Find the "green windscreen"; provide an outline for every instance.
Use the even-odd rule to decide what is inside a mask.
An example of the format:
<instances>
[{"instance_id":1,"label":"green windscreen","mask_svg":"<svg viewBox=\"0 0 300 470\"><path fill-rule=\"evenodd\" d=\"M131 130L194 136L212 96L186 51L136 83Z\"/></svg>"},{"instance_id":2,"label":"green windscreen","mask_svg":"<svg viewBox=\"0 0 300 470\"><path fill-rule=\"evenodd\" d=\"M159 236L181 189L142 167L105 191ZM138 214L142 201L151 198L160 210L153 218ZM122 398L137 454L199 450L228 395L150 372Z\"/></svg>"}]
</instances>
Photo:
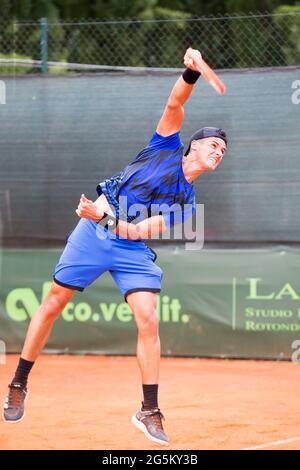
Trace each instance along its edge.
<instances>
[{"instance_id":1,"label":"green windscreen","mask_svg":"<svg viewBox=\"0 0 300 470\"><path fill-rule=\"evenodd\" d=\"M148 142L157 125L172 87L178 76L178 72L160 73L122 72L72 76L47 76L3 77L6 87L6 104L0 106L1 112L0 139L1 143L0 204L1 236L3 245L15 247L45 247L62 245L67 233L71 231L78 219L74 211L83 192L90 198L96 198L95 188L98 182L120 171ZM224 245L298 243L300 236L300 219L297 214L300 203L300 104L293 104L291 96L297 92L292 86L299 77L299 68L252 70L225 72L220 74L229 91L221 97L202 79L198 82L185 110L185 119L181 136L186 146L191 134L201 126L215 126L224 128L229 136L228 151L216 173L202 175L195 184L198 203L205 204L205 240L207 244Z\"/></svg>"}]
</instances>

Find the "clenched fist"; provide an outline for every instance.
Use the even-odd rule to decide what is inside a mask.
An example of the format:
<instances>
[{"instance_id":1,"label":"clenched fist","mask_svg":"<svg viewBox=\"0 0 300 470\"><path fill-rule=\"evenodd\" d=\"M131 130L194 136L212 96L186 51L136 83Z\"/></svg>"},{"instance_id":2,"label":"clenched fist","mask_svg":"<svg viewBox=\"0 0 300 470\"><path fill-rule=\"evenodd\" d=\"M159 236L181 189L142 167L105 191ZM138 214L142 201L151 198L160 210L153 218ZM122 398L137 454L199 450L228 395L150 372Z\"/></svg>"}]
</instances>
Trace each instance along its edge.
<instances>
[{"instance_id":1,"label":"clenched fist","mask_svg":"<svg viewBox=\"0 0 300 470\"><path fill-rule=\"evenodd\" d=\"M201 72L202 55L201 54L198 50L190 48L188 48L184 56L184 63L185 67L197 72Z\"/></svg>"},{"instance_id":2,"label":"clenched fist","mask_svg":"<svg viewBox=\"0 0 300 470\"><path fill-rule=\"evenodd\" d=\"M84 194L82 194L80 200L78 207L75 211L78 216L82 218L87 218L99 222L97 221L101 220L104 214L101 211L93 202L93 201L87 199Z\"/></svg>"}]
</instances>

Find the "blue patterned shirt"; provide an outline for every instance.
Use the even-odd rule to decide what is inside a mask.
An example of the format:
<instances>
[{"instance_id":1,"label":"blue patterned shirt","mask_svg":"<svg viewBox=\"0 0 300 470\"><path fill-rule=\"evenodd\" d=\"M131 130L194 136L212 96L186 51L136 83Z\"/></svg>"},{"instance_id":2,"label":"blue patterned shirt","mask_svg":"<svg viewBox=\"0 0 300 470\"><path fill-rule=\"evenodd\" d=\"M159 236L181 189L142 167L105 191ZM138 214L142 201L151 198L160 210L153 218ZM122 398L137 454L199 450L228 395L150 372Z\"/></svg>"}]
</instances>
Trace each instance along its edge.
<instances>
[{"instance_id":1,"label":"blue patterned shirt","mask_svg":"<svg viewBox=\"0 0 300 470\"><path fill-rule=\"evenodd\" d=\"M147 146L121 172L99 184L97 190L98 195L104 193L108 201L115 210L116 216L131 222L136 219L140 221L148 217L159 214L163 215L165 222L168 227L181 223L192 215L195 211L195 196L193 184L188 183L184 175L182 166L183 150L183 145L180 139L180 132L164 137L155 132Z\"/></svg>"}]
</instances>

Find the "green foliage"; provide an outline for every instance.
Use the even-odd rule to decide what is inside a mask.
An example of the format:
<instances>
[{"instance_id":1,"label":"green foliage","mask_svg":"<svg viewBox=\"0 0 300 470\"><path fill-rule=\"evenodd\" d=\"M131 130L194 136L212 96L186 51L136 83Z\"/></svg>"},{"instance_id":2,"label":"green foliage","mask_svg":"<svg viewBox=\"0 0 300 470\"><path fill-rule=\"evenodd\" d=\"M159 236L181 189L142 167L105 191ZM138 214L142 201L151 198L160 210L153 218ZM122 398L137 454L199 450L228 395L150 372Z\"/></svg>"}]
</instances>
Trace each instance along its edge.
<instances>
[{"instance_id":1,"label":"green foliage","mask_svg":"<svg viewBox=\"0 0 300 470\"><path fill-rule=\"evenodd\" d=\"M284 55L287 65L294 65L300 63L300 6L292 6L284 5L275 9L274 13L279 14L283 14L296 13L296 15L278 16L274 16L274 22L279 32L282 36L284 44L280 47Z\"/></svg>"},{"instance_id":2,"label":"green foliage","mask_svg":"<svg viewBox=\"0 0 300 470\"><path fill-rule=\"evenodd\" d=\"M270 12L279 4L281 0L225 0L225 6L227 13L238 13L259 12L257 11L264 12Z\"/></svg>"},{"instance_id":3,"label":"green foliage","mask_svg":"<svg viewBox=\"0 0 300 470\"><path fill-rule=\"evenodd\" d=\"M208 2L204 0L94 0L88 2L84 0L0 0L1 16L2 19L13 18L20 20L28 19L35 20L43 16L50 17L53 11L57 11L57 17L61 19L70 19L74 18L85 19L104 19L137 18L142 17L147 12L152 12L158 9L180 12L193 16L214 15L230 13L247 13L251 11L267 11L271 12L281 4L283 0L211 0ZM286 0L285 5L293 5L298 2L292 0Z\"/></svg>"},{"instance_id":4,"label":"green foliage","mask_svg":"<svg viewBox=\"0 0 300 470\"><path fill-rule=\"evenodd\" d=\"M12 74L14 75L19 74L23 74L29 71L27 69L12 62L13 63L9 64L1 65L1 74L5 74L9 75ZM0 59L4 59L13 61L20 60L29 60L32 58L31 57L24 55L16 54L12 53L10 54L0 54Z\"/></svg>"},{"instance_id":5,"label":"green foliage","mask_svg":"<svg viewBox=\"0 0 300 470\"><path fill-rule=\"evenodd\" d=\"M187 46L198 47L214 68L230 68L296 64L300 62L300 15L287 16L238 18L238 14L261 11L273 11L277 13L300 13L300 6L291 6L292 1L287 0L285 6L280 6L281 0L213 0L209 2L202 0L95 0L88 2L79 0L0 0L1 15L0 24L0 50L2 54L16 54L40 60L40 33L39 18L44 17L48 18L48 57L50 61L89 64L158 67L182 67L182 56ZM223 15L227 14L231 16L214 21L194 22L184 20L202 16ZM129 19L143 20L134 22L107 21L107 19ZM78 22L97 19L97 23L82 25ZM173 20L169 22L157 22L148 20Z\"/></svg>"}]
</instances>

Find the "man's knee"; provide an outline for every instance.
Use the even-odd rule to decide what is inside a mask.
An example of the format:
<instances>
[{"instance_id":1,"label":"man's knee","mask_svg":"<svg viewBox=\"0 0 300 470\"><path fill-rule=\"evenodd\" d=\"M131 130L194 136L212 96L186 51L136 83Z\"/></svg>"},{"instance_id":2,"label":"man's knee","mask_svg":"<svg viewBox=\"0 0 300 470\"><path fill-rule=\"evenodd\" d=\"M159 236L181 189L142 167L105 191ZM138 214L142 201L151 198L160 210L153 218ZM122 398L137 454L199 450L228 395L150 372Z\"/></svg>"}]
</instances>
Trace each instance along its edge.
<instances>
[{"instance_id":1,"label":"man's knee","mask_svg":"<svg viewBox=\"0 0 300 470\"><path fill-rule=\"evenodd\" d=\"M47 296L43 302L41 306L41 312L45 317L50 318L57 318L70 300L71 300L74 294L74 290L60 286L54 282L53 282L50 290Z\"/></svg>"},{"instance_id":2,"label":"man's knee","mask_svg":"<svg viewBox=\"0 0 300 470\"><path fill-rule=\"evenodd\" d=\"M138 323L138 328L139 334L148 338L153 337L155 337L154 338L158 336L159 326L159 319L158 317L155 308L148 313L149 314L144 314Z\"/></svg>"}]
</instances>

